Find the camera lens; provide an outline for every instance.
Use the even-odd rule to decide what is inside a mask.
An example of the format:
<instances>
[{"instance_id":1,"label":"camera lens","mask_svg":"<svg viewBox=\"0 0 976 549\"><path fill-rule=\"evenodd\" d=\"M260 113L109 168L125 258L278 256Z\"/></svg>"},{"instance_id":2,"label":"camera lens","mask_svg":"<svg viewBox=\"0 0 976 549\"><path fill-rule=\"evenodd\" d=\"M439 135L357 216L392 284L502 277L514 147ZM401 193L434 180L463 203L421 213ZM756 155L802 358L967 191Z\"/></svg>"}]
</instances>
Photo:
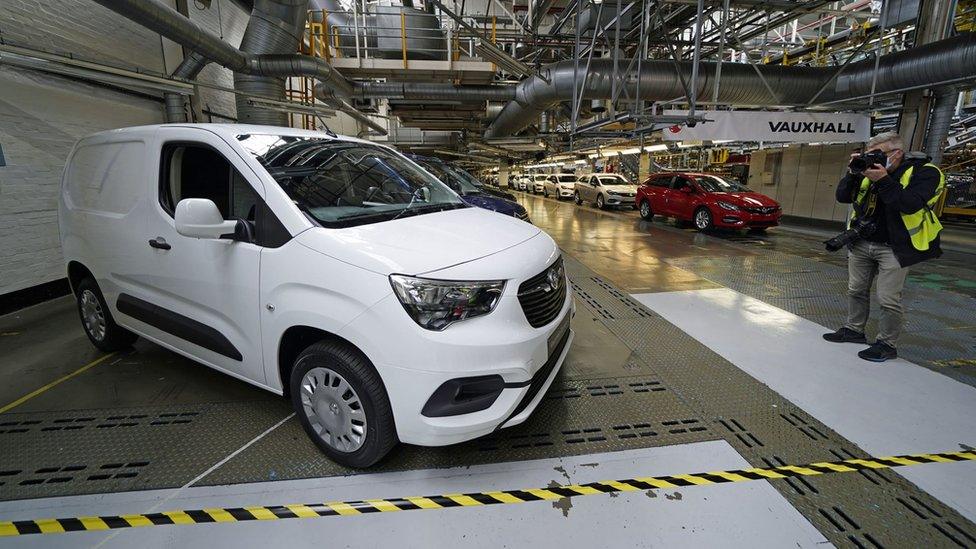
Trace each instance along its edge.
<instances>
[{"instance_id":1,"label":"camera lens","mask_svg":"<svg viewBox=\"0 0 976 549\"><path fill-rule=\"evenodd\" d=\"M859 156L852 159L849 165L850 170L857 173L862 172L868 168L867 162L864 158Z\"/></svg>"}]
</instances>

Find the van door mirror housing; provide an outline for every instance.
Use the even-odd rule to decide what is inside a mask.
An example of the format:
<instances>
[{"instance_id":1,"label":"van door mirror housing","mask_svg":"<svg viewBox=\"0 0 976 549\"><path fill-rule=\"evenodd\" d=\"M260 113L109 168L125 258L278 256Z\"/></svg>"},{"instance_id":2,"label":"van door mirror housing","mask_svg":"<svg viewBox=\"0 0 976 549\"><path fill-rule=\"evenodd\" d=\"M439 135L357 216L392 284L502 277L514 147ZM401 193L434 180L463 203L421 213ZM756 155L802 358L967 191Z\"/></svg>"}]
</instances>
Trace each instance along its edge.
<instances>
[{"instance_id":1,"label":"van door mirror housing","mask_svg":"<svg viewBox=\"0 0 976 549\"><path fill-rule=\"evenodd\" d=\"M691 194L695 191L694 190L690 185L686 185L680 188L680 192L682 192L686 194Z\"/></svg>"},{"instance_id":2,"label":"van door mirror housing","mask_svg":"<svg viewBox=\"0 0 976 549\"><path fill-rule=\"evenodd\" d=\"M226 221L216 205L212 200L200 198L187 198L180 201L177 205L174 216L176 229L179 234L189 237L196 238L218 239L225 235L234 233L237 225L237 221Z\"/></svg>"}]
</instances>

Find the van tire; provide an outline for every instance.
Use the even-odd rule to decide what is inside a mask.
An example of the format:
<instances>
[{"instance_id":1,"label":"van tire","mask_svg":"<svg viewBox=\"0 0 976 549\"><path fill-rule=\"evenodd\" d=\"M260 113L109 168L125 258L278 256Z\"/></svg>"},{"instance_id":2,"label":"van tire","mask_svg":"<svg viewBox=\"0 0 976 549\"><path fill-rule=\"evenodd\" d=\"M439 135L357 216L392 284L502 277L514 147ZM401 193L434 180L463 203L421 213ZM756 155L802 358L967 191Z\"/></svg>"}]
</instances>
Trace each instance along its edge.
<instances>
[{"instance_id":1,"label":"van tire","mask_svg":"<svg viewBox=\"0 0 976 549\"><path fill-rule=\"evenodd\" d=\"M355 468L368 468L384 458L398 442L393 414L388 395L377 372L371 363L359 350L344 342L327 340L313 344L299 354L290 373L289 386L292 405L299 420L307 434L330 459L344 466ZM326 368L335 372L350 385L361 402L365 414L366 430L365 439L355 451L343 451L332 446L314 429L304 407L301 383L306 374L314 368Z\"/></svg>"},{"instance_id":2,"label":"van tire","mask_svg":"<svg viewBox=\"0 0 976 549\"><path fill-rule=\"evenodd\" d=\"M95 347L104 352L113 352L129 348L138 339L137 335L121 327L116 324L97 284L93 278L89 277L82 280L75 290L76 302L82 326L87 337Z\"/></svg>"}]
</instances>

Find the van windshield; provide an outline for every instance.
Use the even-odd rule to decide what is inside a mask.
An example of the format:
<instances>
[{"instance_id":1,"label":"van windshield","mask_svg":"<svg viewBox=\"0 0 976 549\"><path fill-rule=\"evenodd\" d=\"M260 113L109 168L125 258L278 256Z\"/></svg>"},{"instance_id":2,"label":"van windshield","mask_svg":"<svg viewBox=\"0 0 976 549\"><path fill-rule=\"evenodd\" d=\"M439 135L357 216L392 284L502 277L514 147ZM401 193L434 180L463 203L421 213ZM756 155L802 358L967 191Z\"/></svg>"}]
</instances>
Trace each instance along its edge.
<instances>
[{"instance_id":1,"label":"van windshield","mask_svg":"<svg viewBox=\"0 0 976 549\"><path fill-rule=\"evenodd\" d=\"M302 211L322 225L328 227L346 227L392 220L397 218L467 207L460 198L438 179L394 151L377 145L329 138L262 134L247 134L236 136L243 148L254 156Z\"/></svg>"}]
</instances>

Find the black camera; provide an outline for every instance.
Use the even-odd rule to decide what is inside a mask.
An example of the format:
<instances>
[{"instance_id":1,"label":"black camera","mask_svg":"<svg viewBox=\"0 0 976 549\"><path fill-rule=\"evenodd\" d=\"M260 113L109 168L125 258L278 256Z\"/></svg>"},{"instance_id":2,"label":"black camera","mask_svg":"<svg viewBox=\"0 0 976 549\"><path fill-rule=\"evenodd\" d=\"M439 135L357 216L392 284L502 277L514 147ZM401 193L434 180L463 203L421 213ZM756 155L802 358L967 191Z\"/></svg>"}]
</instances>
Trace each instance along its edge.
<instances>
[{"instance_id":1,"label":"black camera","mask_svg":"<svg viewBox=\"0 0 976 549\"><path fill-rule=\"evenodd\" d=\"M877 225L875 221L871 220L863 221L859 219L855 219L852 223L851 228L824 242L826 250L831 252L835 252L853 243L862 238L868 237L877 230Z\"/></svg>"},{"instance_id":2,"label":"black camera","mask_svg":"<svg viewBox=\"0 0 976 549\"><path fill-rule=\"evenodd\" d=\"M861 174L866 170L876 164L886 167L887 161L887 154L880 150L874 150L864 153L862 153L851 160L849 167L852 174Z\"/></svg>"}]
</instances>

